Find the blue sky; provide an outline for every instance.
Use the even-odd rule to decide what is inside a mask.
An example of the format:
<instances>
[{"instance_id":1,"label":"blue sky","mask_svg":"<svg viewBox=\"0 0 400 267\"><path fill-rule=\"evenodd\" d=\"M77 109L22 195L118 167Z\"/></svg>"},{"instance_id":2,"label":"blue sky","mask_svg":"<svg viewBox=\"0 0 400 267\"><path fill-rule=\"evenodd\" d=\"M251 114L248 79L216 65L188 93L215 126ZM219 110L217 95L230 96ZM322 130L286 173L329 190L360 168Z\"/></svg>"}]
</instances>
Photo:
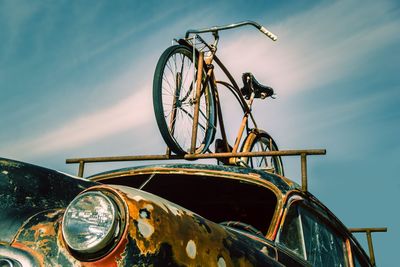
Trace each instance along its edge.
<instances>
[{"instance_id":1,"label":"blue sky","mask_svg":"<svg viewBox=\"0 0 400 267\"><path fill-rule=\"evenodd\" d=\"M76 166L65 165L65 159L78 156L95 156L163 153L165 148L154 119L151 96L152 78L158 57L170 45L173 38L182 37L188 28L200 28L251 19L263 24L278 36L278 42L271 41L254 29L248 28L221 33L220 56L238 80L242 72L251 71L261 81L274 87L278 95L277 99L256 103L254 109L259 125L274 136L281 149L310 148L327 148L327 156L309 158L310 191L320 199L349 227L389 226L389 233L374 235L376 256L380 266L394 266L400 234L399 200L400 182L396 168L399 164L400 145L397 139L400 134L400 6L398 1L250 1L204 1L197 7L197 1L0 1L0 155L76 174ZM240 109L227 94L223 110L229 110L228 132L232 139L240 121ZM288 176L299 182L298 162L289 158L285 162ZM88 166L89 173L121 165Z\"/></svg>"}]
</instances>

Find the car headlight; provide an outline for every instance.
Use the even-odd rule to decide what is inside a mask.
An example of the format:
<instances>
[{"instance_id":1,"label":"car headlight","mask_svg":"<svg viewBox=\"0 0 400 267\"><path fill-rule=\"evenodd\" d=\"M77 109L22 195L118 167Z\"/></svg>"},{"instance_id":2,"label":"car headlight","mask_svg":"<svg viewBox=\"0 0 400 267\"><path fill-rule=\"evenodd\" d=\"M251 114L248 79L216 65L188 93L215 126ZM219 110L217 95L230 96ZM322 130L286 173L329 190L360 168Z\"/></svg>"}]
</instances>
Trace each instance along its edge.
<instances>
[{"instance_id":1,"label":"car headlight","mask_svg":"<svg viewBox=\"0 0 400 267\"><path fill-rule=\"evenodd\" d=\"M63 218L62 231L64 239L69 248L80 255L92 255L109 248L117 236L121 229L117 204L103 193L98 191L89 191L78 196L70 203L66 210Z\"/></svg>"}]
</instances>

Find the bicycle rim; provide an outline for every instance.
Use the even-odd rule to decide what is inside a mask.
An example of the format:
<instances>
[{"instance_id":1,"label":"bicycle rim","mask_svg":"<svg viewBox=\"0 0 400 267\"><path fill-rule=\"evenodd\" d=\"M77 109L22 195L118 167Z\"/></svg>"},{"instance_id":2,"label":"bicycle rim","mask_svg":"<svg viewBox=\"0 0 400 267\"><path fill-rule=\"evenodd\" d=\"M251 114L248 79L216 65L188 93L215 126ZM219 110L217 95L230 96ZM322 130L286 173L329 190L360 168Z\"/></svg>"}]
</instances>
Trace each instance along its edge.
<instances>
[{"instance_id":1,"label":"bicycle rim","mask_svg":"<svg viewBox=\"0 0 400 267\"><path fill-rule=\"evenodd\" d=\"M190 150L191 144L195 99L195 89L193 85L193 80L196 76L197 62L193 63L192 51L186 47L181 45L177 45L169 48L163 53L158 62L154 76L153 85L153 105L158 126L164 140L169 148L176 154L187 154ZM197 126L197 136L195 153L202 153L206 151L212 141L215 131L215 122L216 118L214 100L209 82L206 87L202 88L199 107L199 120ZM203 77L206 77L205 71Z\"/></svg>"},{"instance_id":2,"label":"bicycle rim","mask_svg":"<svg viewBox=\"0 0 400 267\"><path fill-rule=\"evenodd\" d=\"M243 144L242 148L242 152L250 152L273 151L278 151L278 147L273 139L269 134L265 132L260 130L256 131L252 130L246 138ZM284 176L284 172L283 167L282 160L280 156L265 156L261 157L242 157L242 161L252 168L259 169L265 169L276 174Z\"/></svg>"}]
</instances>

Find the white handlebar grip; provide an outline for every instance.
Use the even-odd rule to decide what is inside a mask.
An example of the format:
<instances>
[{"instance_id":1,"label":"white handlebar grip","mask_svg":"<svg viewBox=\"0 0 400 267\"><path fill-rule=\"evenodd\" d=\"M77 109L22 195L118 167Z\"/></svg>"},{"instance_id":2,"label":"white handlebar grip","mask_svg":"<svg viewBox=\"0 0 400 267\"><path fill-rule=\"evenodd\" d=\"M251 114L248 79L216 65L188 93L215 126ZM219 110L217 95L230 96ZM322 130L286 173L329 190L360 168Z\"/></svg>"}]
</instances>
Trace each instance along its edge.
<instances>
[{"instance_id":1,"label":"white handlebar grip","mask_svg":"<svg viewBox=\"0 0 400 267\"><path fill-rule=\"evenodd\" d=\"M266 27L261 26L260 31L264 33L266 35L271 39L274 41L278 40L277 39L277 36L265 28Z\"/></svg>"}]
</instances>

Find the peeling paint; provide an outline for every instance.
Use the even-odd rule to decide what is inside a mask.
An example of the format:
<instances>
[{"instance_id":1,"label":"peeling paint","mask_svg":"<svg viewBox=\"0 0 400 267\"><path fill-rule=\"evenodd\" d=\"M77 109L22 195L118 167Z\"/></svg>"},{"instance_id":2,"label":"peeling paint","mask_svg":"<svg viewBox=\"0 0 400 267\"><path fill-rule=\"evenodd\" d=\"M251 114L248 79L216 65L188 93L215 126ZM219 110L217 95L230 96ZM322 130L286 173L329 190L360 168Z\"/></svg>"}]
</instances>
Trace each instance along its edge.
<instances>
[{"instance_id":1,"label":"peeling paint","mask_svg":"<svg viewBox=\"0 0 400 267\"><path fill-rule=\"evenodd\" d=\"M145 207L148 211L151 211L155 208L150 204L146 204Z\"/></svg>"},{"instance_id":2,"label":"peeling paint","mask_svg":"<svg viewBox=\"0 0 400 267\"><path fill-rule=\"evenodd\" d=\"M145 219L149 219L151 215L150 211L149 211L145 208L141 209L139 211L140 218Z\"/></svg>"},{"instance_id":3,"label":"peeling paint","mask_svg":"<svg viewBox=\"0 0 400 267\"><path fill-rule=\"evenodd\" d=\"M24 163L12 160L4 159L0 159L0 165L6 166L9 167L17 168L22 167L20 166Z\"/></svg>"},{"instance_id":4,"label":"peeling paint","mask_svg":"<svg viewBox=\"0 0 400 267\"><path fill-rule=\"evenodd\" d=\"M183 212L176 207L175 207L171 205L167 205L167 208L171 211L173 215L178 216L184 215L183 214Z\"/></svg>"},{"instance_id":5,"label":"peeling paint","mask_svg":"<svg viewBox=\"0 0 400 267\"><path fill-rule=\"evenodd\" d=\"M145 200L142 196L138 195L136 195L132 197L132 199L138 202L144 200Z\"/></svg>"},{"instance_id":6,"label":"peeling paint","mask_svg":"<svg viewBox=\"0 0 400 267\"><path fill-rule=\"evenodd\" d=\"M129 212L129 242L123 255L127 255L124 262L128 266L134 264L138 266L156 264L158 257L164 258L159 265L183 266L194 265L193 261L200 266L255 266L259 265L266 266L276 266L276 262L270 257L260 252L264 243L236 233L228 231L219 225L211 222L177 205L146 192L129 187L112 185L112 188L121 190L128 206ZM174 214L169 208L175 209ZM189 241L188 236L192 237Z\"/></svg>"},{"instance_id":7,"label":"peeling paint","mask_svg":"<svg viewBox=\"0 0 400 267\"><path fill-rule=\"evenodd\" d=\"M189 240L186 247L186 252L189 257L189 258L194 259L195 259L197 251L196 250L196 245L194 241L193 240Z\"/></svg>"},{"instance_id":8,"label":"peeling paint","mask_svg":"<svg viewBox=\"0 0 400 267\"><path fill-rule=\"evenodd\" d=\"M217 266L220 267L226 267L226 263L223 257L219 257L217 262Z\"/></svg>"},{"instance_id":9,"label":"peeling paint","mask_svg":"<svg viewBox=\"0 0 400 267\"><path fill-rule=\"evenodd\" d=\"M145 220L143 219L139 219L138 222L138 228L141 235L145 238L149 238L154 232L154 227Z\"/></svg>"}]
</instances>

